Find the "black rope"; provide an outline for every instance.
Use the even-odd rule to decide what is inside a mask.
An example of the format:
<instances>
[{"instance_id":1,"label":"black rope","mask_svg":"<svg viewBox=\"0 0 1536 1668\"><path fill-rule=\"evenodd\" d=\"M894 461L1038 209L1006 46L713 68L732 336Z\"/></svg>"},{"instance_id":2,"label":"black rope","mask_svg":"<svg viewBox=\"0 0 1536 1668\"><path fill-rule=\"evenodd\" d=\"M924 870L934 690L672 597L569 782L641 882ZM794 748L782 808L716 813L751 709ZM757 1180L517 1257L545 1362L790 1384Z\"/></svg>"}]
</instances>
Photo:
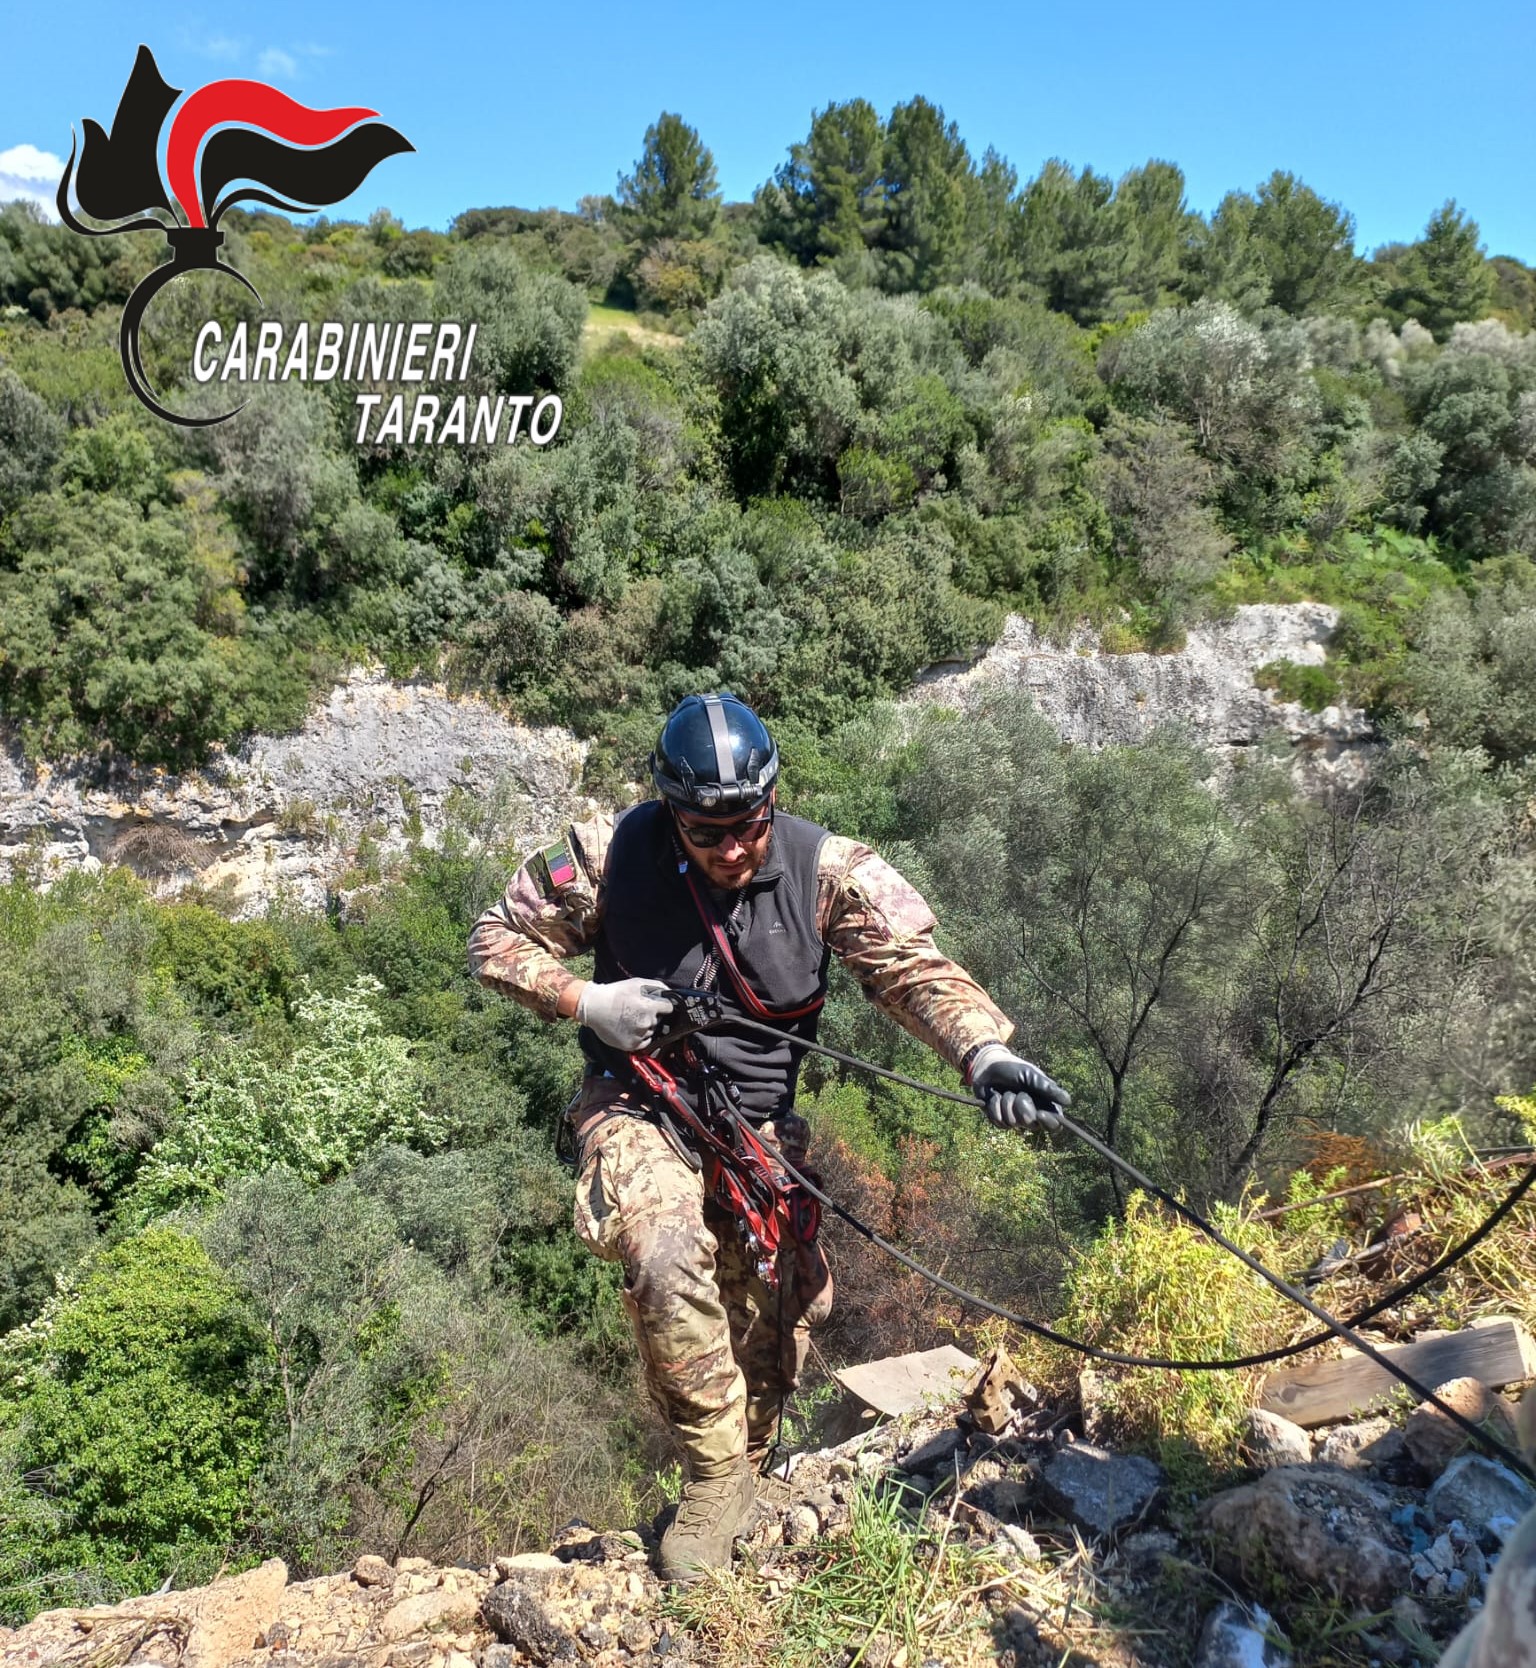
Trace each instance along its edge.
<instances>
[{"instance_id":1,"label":"black rope","mask_svg":"<svg viewBox=\"0 0 1536 1668\"><path fill-rule=\"evenodd\" d=\"M765 1141L764 1149L798 1184L866 1239L932 1284L1043 1339L1107 1364L1185 1371L1213 1371L1260 1364L1295 1353L1331 1336L1338 1336L1447 1417L1470 1438L1535 1484L1536 1469L1514 1450L1486 1432L1353 1330L1350 1322L1341 1321L1277 1275L1188 1206L1167 1192L1084 1127L1059 1112L1060 1126L1165 1205L1321 1323L1326 1330L1310 1339L1275 1352L1211 1362L1198 1362L1121 1354L1071 1337L968 1292L919 1263L853 1216ZM716 1023L757 1031L934 1096L975 1109L976 1098L896 1073L802 1037L735 1015L727 1015ZM1403 1288L1414 1289L1484 1238L1536 1180L1536 1168L1522 1178L1499 1207L1461 1247ZM1381 1299L1369 1312L1376 1312L1387 1303Z\"/></svg>"},{"instance_id":2,"label":"black rope","mask_svg":"<svg viewBox=\"0 0 1536 1668\"><path fill-rule=\"evenodd\" d=\"M949 1288L966 1301L1011 1320L1064 1347L1115 1364L1153 1367L1179 1371L1234 1370L1271 1364L1300 1354L1335 1335L1328 1327L1289 1344L1243 1356L1203 1359L1188 1359L1121 1355L1001 1310L986 1300L953 1287ZM1536 1182L1536 1168L1519 1180L1481 1224L1418 1274L1386 1291L1382 1296L1345 1318L1344 1325L1358 1326L1414 1294L1470 1252L1499 1226ZM805 1039L790 1037L791 1042L873 1074L974 1109L977 1104L974 1097L922 1082ZM883 1247L938 1284L946 1282L893 1247ZM780 1036L773 1028L732 1016L730 1023ZM829 1200L822 1201L862 1232L868 1232ZM1151 1190L1163 1198L1161 1190L1152 1185Z\"/></svg>"}]
</instances>

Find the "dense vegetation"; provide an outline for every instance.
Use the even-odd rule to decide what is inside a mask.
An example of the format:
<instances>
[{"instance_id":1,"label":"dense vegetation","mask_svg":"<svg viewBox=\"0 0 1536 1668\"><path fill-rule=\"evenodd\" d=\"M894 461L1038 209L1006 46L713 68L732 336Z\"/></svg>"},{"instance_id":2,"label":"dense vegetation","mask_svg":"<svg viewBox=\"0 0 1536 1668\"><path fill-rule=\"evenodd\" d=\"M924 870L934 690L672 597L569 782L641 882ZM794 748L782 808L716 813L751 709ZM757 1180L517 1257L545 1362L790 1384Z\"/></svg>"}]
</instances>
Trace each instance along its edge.
<instances>
[{"instance_id":1,"label":"dense vegetation","mask_svg":"<svg viewBox=\"0 0 1536 1668\"><path fill-rule=\"evenodd\" d=\"M1119 646L1169 646L1202 610L1258 595L1322 594L1356 609L1339 649L1345 679L1377 709L1423 710L1453 738L1519 752L1530 705L1519 668L1531 641L1525 603L1536 536L1536 278L1515 260L1485 258L1475 224L1449 203L1415 242L1358 255L1349 214L1286 173L1224 199L1209 220L1187 210L1180 171L1156 161L1116 182L1053 161L1026 184L993 152L977 163L943 113L919 98L881 119L863 100L827 108L752 204L721 204L708 149L678 116L662 116L614 198L587 198L579 211L469 210L449 234L254 215L231 224L230 254L284 322L449 318L480 325L471 392L557 390L569 415L554 447L355 446L357 384L279 384L233 422L188 435L151 420L130 397L115 362L116 306L160 252L149 233L92 243L12 205L0 221L0 698L29 750L182 763L245 728L292 722L316 680L359 653L497 692L517 714L611 737L628 752L681 689L719 682L824 732L931 661L991 640L1005 608L1112 622ZM235 290L226 280L181 280L150 313L151 373L183 403L234 404L230 386L190 387L190 333ZM582 335L589 301L640 307L641 335ZM1471 660L1453 692L1447 662Z\"/></svg>"},{"instance_id":2,"label":"dense vegetation","mask_svg":"<svg viewBox=\"0 0 1536 1668\"><path fill-rule=\"evenodd\" d=\"M1536 275L1480 249L1476 225L1448 204L1415 242L1359 255L1349 215L1285 173L1192 215L1177 168L1156 161L1116 182L1053 161L1025 184L919 98L882 119L862 100L826 109L751 204L721 204L708 151L678 116L662 116L617 192L578 211L471 210L446 234L231 214L231 255L282 319L478 320L475 389L559 392L568 417L552 447L356 447L355 385L270 390L233 422L190 435L148 419L124 388L115 345L120 302L159 253L152 238L86 242L11 206L0 220L0 704L27 756L184 765L242 730L295 723L317 683L362 653L485 692L522 720L564 722L597 739L596 769L630 769L681 691L725 684L762 707L784 746L788 803L884 849L935 903L947 946L982 978L1094 1123L1141 1164L1211 1200L1284 1176L1317 1128L1345 1130L1390 1158L1425 1124L1496 1142L1521 1127L1494 1099L1536 1082L1530 799L1536 704ZM361 1545L470 1558L541 1537L563 1517L620 1513L656 1486L612 1269L579 1250L548 1140L577 1068L573 1040L468 981L463 938L515 859L483 819L356 896L344 917L229 921L215 896L160 901L123 871L0 894L0 1610L12 1616L276 1553L311 1571ZM1391 744L1363 789L1310 801L1260 761L1220 794L1182 743L1072 755L1020 700L907 731L881 703L927 662L989 641L1009 608L1056 628L1089 616L1112 648L1172 648L1199 617L1239 601L1311 596L1342 608L1330 664L1271 673L1281 691L1320 706L1344 692L1372 708ZM1085 1263L1062 1294L1064 1256L1143 1220L1095 1165L988 1133L936 1103L808 1067L806 1096L839 1197L977 1284L1108 1328L1124 1321ZM823 1348L853 1354L940 1340L947 1320L854 1242L838 1245L841 1309ZM145 342L157 384L188 404L229 394L187 386L189 332L223 300L185 280L158 301ZM930 1076L936 1064L839 984L826 1018L829 1040Z\"/></svg>"}]
</instances>

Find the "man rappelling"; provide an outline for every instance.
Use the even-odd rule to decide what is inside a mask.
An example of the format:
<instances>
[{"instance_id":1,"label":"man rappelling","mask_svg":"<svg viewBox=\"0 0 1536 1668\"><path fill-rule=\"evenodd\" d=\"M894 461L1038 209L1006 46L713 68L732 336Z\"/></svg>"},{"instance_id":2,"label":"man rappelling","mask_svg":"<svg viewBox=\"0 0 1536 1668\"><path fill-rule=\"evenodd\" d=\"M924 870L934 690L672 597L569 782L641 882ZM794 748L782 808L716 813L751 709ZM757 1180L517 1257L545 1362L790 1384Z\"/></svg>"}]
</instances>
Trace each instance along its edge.
<instances>
[{"instance_id":1,"label":"man rappelling","mask_svg":"<svg viewBox=\"0 0 1536 1668\"><path fill-rule=\"evenodd\" d=\"M998 1126L1051 1125L1068 1097L1047 1075L1006 1048L1013 1027L972 977L934 946L935 917L916 890L871 848L776 809L777 747L757 714L730 693L686 697L666 719L650 764L658 798L575 826L519 867L500 902L477 921L468 944L474 976L550 1020L575 1018L587 1069L567 1115L577 1145L575 1229L595 1255L624 1264L624 1297L650 1393L684 1452L688 1472L677 1514L661 1543L661 1575L680 1584L729 1562L733 1540L750 1526L755 1469L774 1443L784 1399L797 1385L812 1327L831 1310L831 1277L816 1238L816 1204L775 1159L803 1168L809 1128L793 1107L803 1040L813 1040L834 954L880 1008L959 1071ZM595 977L585 982L561 963L590 949Z\"/></svg>"}]
</instances>

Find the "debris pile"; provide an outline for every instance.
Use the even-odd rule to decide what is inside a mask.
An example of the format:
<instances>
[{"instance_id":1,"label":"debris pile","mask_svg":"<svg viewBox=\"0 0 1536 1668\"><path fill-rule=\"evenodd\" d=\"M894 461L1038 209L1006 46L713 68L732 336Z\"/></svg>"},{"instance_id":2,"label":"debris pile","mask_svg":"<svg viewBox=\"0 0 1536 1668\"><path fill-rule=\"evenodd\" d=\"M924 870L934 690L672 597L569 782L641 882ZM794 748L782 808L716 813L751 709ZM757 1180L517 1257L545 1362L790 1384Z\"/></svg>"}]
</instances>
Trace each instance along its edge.
<instances>
[{"instance_id":1,"label":"debris pile","mask_svg":"<svg viewBox=\"0 0 1536 1668\"><path fill-rule=\"evenodd\" d=\"M871 1627L859 1660L883 1668L992 1663L1021 1668L1060 1661L1067 1648L1114 1637L1096 1613L1138 1616L1131 1653L1096 1660L1175 1664L1194 1660L1198 1668L1283 1668L1300 1658L1279 1621L1289 1592L1318 1595L1355 1651L1338 1659L1393 1665L1429 1661L1462 1625L1489 1609L1484 1630L1523 1626L1493 1581L1505 1545L1519 1544L1505 1589L1536 1560L1536 1490L1512 1470L1480 1454L1426 1402L1401 1421L1368 1417L1315 1432L1258 1408L1249 1419L1248 1476L1196 1505L1149 1459L1078 1438L1064 1412L1044 1405L999 1350L944 1398L866 1427L832 1446L790 1455L759 1483L759 1506L728 1586L707 1585L682 1606L663 1592L652 1570L661 1519L619 1532L569 1524L548 1551L501 1557L482 1569L439 1568L419 1558L364 1555L347 1574L293 1583L277 1560L191 1592L169 1592L88 1610L55 1610L0 1638L0 1668L530 1668L534 1665L752 1661L723 1651L707 1618L755 1604L765 1639L798 1588L815 1587L831 1550L849 1541L870 1501L885 1501L930 1549L963 1548L988 1578L933 1605L935 1655L914 1654L894 1627ZM1436 1392L1502 1432L1515 1430L1510 1404L1481 1382L1462 1376ZM866 1386L922 1382L934 1367L921 1354L853 1371ZM1455 1662L1483 1666L1474 1632ZM839 1646L826 1660L850 1664L857 1649Z\"/></svg>"}]
</instances>

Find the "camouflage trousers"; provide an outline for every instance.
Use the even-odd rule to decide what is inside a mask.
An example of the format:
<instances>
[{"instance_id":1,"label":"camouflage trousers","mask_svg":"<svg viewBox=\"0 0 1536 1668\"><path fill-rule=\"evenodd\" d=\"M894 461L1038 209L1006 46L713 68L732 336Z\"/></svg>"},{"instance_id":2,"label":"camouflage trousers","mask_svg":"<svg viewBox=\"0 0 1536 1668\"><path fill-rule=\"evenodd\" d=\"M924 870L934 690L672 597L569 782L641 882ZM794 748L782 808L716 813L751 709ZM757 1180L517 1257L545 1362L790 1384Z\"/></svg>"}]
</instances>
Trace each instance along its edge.
<instances>
[{"instance_id":1,"label":"camouflage trousers","mask_svg":"<svg viewBox=\"0 0 1536 1668\"><path fill-rule=\"evenodd\" d=\"M705 1195L704 1182L634 1096L612 1078L591 1077L569 1114L579 1142L574 1218L577 1234L596 1256L625 1265L623 1301L635 1334L650 1395L685 1449L693 1476L719 1475L751 1451L755 1457L774 1439L782 1398L796 1387L808 1349L810 1328L831 1312L831 1279L819 1250L788 1246L781 1252L779 1290L769 1289L752 1268L732 1217ZM808 1126L793 1114L763 1127L765 1137L799 1165Z\"/></svg>"}]
</instances>

